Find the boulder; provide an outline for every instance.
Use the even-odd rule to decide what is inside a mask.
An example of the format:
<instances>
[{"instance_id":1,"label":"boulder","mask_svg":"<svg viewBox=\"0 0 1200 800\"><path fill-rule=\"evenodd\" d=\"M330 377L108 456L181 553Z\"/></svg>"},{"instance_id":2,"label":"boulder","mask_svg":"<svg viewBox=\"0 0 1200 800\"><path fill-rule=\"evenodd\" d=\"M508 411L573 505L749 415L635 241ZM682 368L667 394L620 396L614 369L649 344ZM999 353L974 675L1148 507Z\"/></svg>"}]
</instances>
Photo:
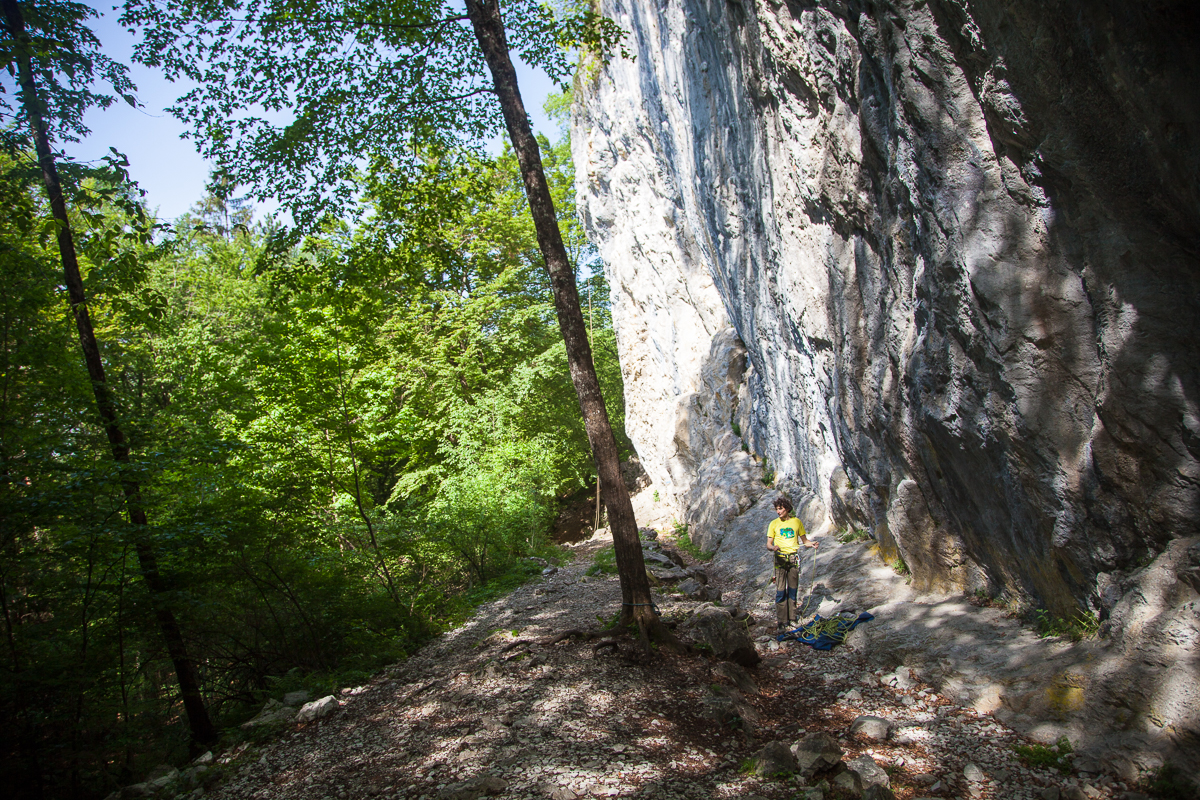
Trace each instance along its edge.
<instances>
[{"instance_id":1,"label":"boulder","mask_svg":"<svg viewBox=\"0 0 1200 800\"><path fill-rule=\"evenodd\" d=\"M737 688L741 692L745 694L759 694L759 688L753 679L744 668L733 662L721 662L712 669L714 673L730 680Z\"/></svg>"},{"instance_id":2,"label":"boulder","mask_svg":"<svg viewBox=\"0 0 1200 800\"><path fill-rule=\"evenodd\" d=\"M650 566L647 571L661 582L673 582L683 580L687 578L687 574L681 569L677 567L666 568Z\"/></svg>"},{"instance_id":3,"label":"boulder","mask_svg":"<svg viewBox=\"0 0 1200 800\"><path fill-rule=\"evenodd\" d=\"M852 722L850 729L851 734L877 741L885 741L890 737L894 726L887 720L877 716L867 715L861 715Z\"/></svg>"},{"instance_id":4,"label":"boulder","mask_svg":"<svg viewBox=\"0 0 1200 800\"><path fill-rule=\"evenodd\" d=\"M179 775L179 771L175 768L166 764L161 764L153 769L146 778L146 782L152 783L161 788L161 787L178 779Z\"/></svg>"},{"instance_id":5,"label":"boulder","mask_svg":"<svg viewBox=\"0 0 1200 800\"><path fill-rule=\"evenodd\" d=\"M261 711L252 719L241 724L240 728L247 729L264 726L288 724L296 719L296 708L290 708L276 699L269 699L264 705Z\"/></svg>"},{"instance_id":6,"label":"boulder","mask_svg":"<svg viewBox=\"0 0 1200 800\"><path fill-rule=\"evenodd\" d=\"M709 694L702 699L702 716L717 722L722 725L734 725L739 726L748 733L753 734L761 716L755 708L746 702L741 692L735 688L715 685L709 688Z\"/></svg>"},{"instance_id":7,"label":"boulder","mask_svg":"<svg viewBox=\"0 0 1200 800\"><path fill-rule=\"evenodd\" d=\"M833 737L823 733L814 733L806 736L790 748L797 761L797 770L803 777L808 778L818 772L835 766L841 762L843 752Z\"/></svg>"},{"instance_id":8,"label":"boulder","mask_svg":"<svg viewBox=\"0 0 1200 800\"><path fill-rule=\"evenodd\" d=\"M295 721L299 723L308 723L327 716L340 708L338 701L334 696L330 695L314 701L306 703L295 717Z\"/></svg>"},{"instance_id":9,"label":"boulder","mask_svg":"<svg viewBox=\"0 0 1200 800\"><path fill-rule=\"evenodd\" d=\"M784 743L776 741L768 744L752 757L752 773L760 777L768 778L789 775L796 771L796 760L790 748Z\"/></svg>"},{"instance_id":10,"label":"boulder","mask_svg":"<svg viewBox=\"0 0 1200 800\"><path fill-rule=\"evenodd\" d=\"M701 717L715 722L719 725L731 725L741 717L736 704L730 697L712 694L701 699Z\"/></svg>"},{"instance_id":11,"label":"boulder","mask_svg":"<svg viewBox=\"0 0 1200 800\"><path fill-rule=\"evenodd\" d=\"M730 660L746 667L756 666L761 660L744 623L734 620L731 614L725 609L709 605L700 606L684 623L683 628L696 641L711 648L716 657Z\"/></svg>"},{"instance_id":12,"label":"boulder","mask_svg":"<svg viewBox=\"0 0 1200 800\"><path fill-rule=\"evenodd\" d=\"M881 682L885 685L891 686L901 690L909 690L917 687L917 682L914 677L911 669L902 666L895 669L894 673L886 674L881 678Z\"/></svg>"},{"instance_id":13,"label":"boulder","mask_svg":"<svg viewBox=\"0 0 1200 800\"><path fill-rule=\"evenodd\" d=\"M644 562L648 565L668 568L672 568L676 566L672 560L666 555L661 552L650 549L643 549L643 556Z\"/></svg>"},{"instance_id":14,"label":"boulder","mask_svg":"<svg viewBox=\"0 0 1200 800\"><path fill-rule=\"evenodd\" d=\"M849 789L856 795L864 795L868 788L875 786L880 786L890 789L890 779L886 771L875 762L870 756L863 755L845 762L846 770L842 775L850 777L851 783Z\"/></svg>"},{"instance_id":15,"label":"boulder","mask_svg":"<svg viewBox=\"0 0 1200 800\"><path fill-rule=\"evenodd\" d=\"M896 800L894 794L889 787L877 784L869 786L865 789L862 795L862 800Z\"/></svg>"},{"instance_id":16,"label":"boulder","mask_svg":"<svg viewBox=\"0 0 1200 800\"><path fill-rule=\"evenodd\" d=\"M299 690L291 692L285 694L282 700L283 705L289 707L298 707L310 701L310 693L306 690Z\"/></svg>"}]
</instances>

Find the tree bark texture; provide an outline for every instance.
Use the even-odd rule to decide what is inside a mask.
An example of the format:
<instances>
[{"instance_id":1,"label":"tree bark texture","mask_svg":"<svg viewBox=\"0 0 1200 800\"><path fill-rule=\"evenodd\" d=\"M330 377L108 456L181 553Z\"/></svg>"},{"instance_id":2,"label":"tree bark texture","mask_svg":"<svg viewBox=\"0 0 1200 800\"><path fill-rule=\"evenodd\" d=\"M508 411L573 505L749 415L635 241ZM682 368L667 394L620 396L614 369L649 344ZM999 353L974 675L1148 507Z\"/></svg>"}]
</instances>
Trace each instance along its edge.
<instances>
[{"instance_id":1,"label":"tree bark texture","mask_svg":"<svg viewBox=\"0 0 1200 800\"><path fill-rule=\"evenodd\" d=\"M17 0L0 0L9 34L17 50L18 78L22 94L22 104L29 122L43 179L49 198L52 214L57 223L57 237L70 303L101 421L107 435L114 460L120 464L129 464L130 447L118 421L116 402L108 386L99 348L90 319L70 223L45 120L46 110L38 92L31 61L32 47ZM125 478L122 483L130 522L135 532L135 547L142 575L152 593L157 621L176 672L192 737L198 743L209 743L217 740L217 733L204 703L195 666L188 655L185 641L176 617L165 600L169 587L159 571L156 553L149 539L147 518L141 505L139 484Z\"/></svg>"},{"instance_id":2,"label":"tree bark texture","mask_svg":"<svg viewBox=\"0 0 1200 800\"><path fill-rule=\"evenodd\" d=\"M541 251L550 277L557 316L564 341L572 380L577 393L599 479L606 488L604 500L612 533L622 593L622 621L657 624L632 506L620 472L618 451L595 371L579 299L575 273L566 252L543 169L539 148L520 96L515 69L511 61L498 0L466 0L467 13L490 70L511 141L516 152Z\"/></svg>"}]
</instances>

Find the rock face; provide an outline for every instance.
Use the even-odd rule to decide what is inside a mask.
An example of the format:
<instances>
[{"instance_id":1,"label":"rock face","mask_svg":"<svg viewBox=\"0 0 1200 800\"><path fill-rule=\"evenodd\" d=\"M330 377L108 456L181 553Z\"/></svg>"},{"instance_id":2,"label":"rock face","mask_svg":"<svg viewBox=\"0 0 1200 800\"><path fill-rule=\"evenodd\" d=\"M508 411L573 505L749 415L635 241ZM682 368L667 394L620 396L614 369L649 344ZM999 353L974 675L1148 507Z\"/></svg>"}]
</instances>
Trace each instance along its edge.
<instances>
[{"instance_id":1,"label":"rock face","mask_svg":"<svg viewBox=\"0 0 1200 800\"><path fill-rule=\"evenodd\" d=\"M1200 108L1197 15L1188 3L1121 0L1090 4L1037 0L662 0L602 0L600 9L627 30L632 59L581 70L574 138L582 217L606 261L627 393L628 429L655 487L677 505L701 547L714 550L766 491L764 478L806 493L810 520L869 530L888 559L903 555L917 589L1004 590L1066 616L1088 606L1103 617L1120 598L1107 590L1180 537L1200 534Z\"/></svg>"}]
</instances>

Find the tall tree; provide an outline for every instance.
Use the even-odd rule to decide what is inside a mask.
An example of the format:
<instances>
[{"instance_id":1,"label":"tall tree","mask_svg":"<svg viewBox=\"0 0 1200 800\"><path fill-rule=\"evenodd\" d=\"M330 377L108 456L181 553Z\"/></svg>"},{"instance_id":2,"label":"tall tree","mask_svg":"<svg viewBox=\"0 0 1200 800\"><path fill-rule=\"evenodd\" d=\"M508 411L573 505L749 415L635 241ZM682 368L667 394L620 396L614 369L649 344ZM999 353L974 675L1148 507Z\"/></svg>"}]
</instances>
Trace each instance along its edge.
<instances>
[{"instance_id":1,"label":"tall tree","mask_svg":"<svg viewBox=\"0 0 1200 800\"><path fill-rule=\"evenodd\" d=\"M593 365L572 267L564 248L538 150L518 89L511 49L558 80L571 72L565 49L578 46L607 57L622 35L616 25L588 10L557 20L547 8L530 0L514 0L502 15L498 0L466 0L466 15L438 0L362 0L339 3L302 0L126 0L123 23L146 28L136 56L148 65L165 67L170 78L187 77L199 84L174 111L193 125L203 147L238 184L257 186L260 196L274 195L287 203L302 226L344 208L356 189L347 178L365 153L411 164L429 144L476 142L495 130L502 118L519 161L545 265L550 277L556 310L597 471L605 487L622 588L622 617L663 638L670 638L654 611L632 508L620 474L617 449ZM267 111L292 117L286 124L273 123ZM490 86L482 78L485 63L492 78Z\"/></svg>"},{"instance_id":2,"label":"tall tree","mask_svg":"<svg viewBox=\"0 0 1200 800\"><path fill-rule=\"evenodd\" d=\"M641 627L657 625L633 509L620 470L617 446L594 367L588 333L579 302L575 272L563 242L537 144L520 93L498 0L466 0L468 15L490 71L510 139L516 153L545 265L550 277L557 316L600 482L606 488L605 497L622 589L622 619L636 620Z\"/></svg>"},{"instance_id":3,"label":"tall tree","mask_svg":"<svg viewBox=\"0 0 1200 800\"><path fill-rule=\"evenodd\" d=\"M15 0L0 0L4 14L6 37L4 55L9 64L15 64L20 91L19 102L29 127L55 224L67 290L102 427L106 433L114 460L123 465L130 463L130 445L119 421L118 409L106 375L88 307L69 216L47 120L52 111L37 82L38 73L52 82L48 95L64 103L58 117L65 130L83 132L82 111L91 104L107 105L113 101L109 96L93 93L88 85L93 78L104 78L132 103L132 88L123 68L95 52L100 44L82 22L95 13L83 4L47 2L44 6L22 5ZM161 572L149 532L138 482L128 475L122 482L129 522L135 527L134 541L143 577L155 600L156 618L175 669L193 738L204 744L218 737L202 697L197 671L189 656L181 629L167 599L170 588ZM82 84L82 90L70 91L54 82L55 67L66 70L71 84ZM27 29L25 17L27 10L38 24L40 36L35 39Z\"/></svg>"}]
</instances>

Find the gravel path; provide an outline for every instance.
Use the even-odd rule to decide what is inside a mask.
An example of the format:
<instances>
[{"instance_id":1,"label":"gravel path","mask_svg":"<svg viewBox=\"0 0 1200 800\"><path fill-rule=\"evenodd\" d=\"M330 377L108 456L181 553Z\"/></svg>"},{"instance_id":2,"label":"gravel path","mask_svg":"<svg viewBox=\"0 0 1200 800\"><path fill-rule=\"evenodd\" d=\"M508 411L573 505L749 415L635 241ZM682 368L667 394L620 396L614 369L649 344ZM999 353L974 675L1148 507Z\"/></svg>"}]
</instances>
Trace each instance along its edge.
<instances>
[{"instance_id":1,"label":"gravel path","mask_svg":"<svg viewBox=\"0 0 1200 800\"><path fill-rule=\"evenodd\" d=\"M293 728L268 744L222 756L224 778L201 797L345 800L369 797L472 800L487 795L509 798L639 797L660 800L719 798L813 798L822 774L804 785L795 778L764 779L743 774L740 767L769 741L793 743L808 733L825 732L838 739L846 760L868 754L887 771L896 798L1026 798L1030 800L1094 800L1123 797L1126 787L1100 776L1027 768L1016 755L1014 744L1031 744L992 719L938 697L903 670L886 675L868 670L864 658L847 647L821 653L796 644L779 645L763 630L755 642L764 661L750 673L759 690L744 695L758 718L749 731L704 717L704 700L731 683L717 662L702 655L640 657L631 641L618 652L575 637L546 647L535 643L571 629L597 628L597 615L610 616L620 605L617 578L584 576L604 541L600 537L571 547L575 559L555 573L481 608L471 620L364 687L342 691L343 708L322 720ZM851 721L866 713L894 722L893 736L883 743L850 735ZM665 594L658 602L666 618L685 616L697 602ZM749 610L764 629L774 616L770 607ZM728 590L723 603L733 606L742 598ZM710 575L710 584L721 585L721 575ZM840 796L826 787L824 798Z\"/></svg>"}]
</instances>

